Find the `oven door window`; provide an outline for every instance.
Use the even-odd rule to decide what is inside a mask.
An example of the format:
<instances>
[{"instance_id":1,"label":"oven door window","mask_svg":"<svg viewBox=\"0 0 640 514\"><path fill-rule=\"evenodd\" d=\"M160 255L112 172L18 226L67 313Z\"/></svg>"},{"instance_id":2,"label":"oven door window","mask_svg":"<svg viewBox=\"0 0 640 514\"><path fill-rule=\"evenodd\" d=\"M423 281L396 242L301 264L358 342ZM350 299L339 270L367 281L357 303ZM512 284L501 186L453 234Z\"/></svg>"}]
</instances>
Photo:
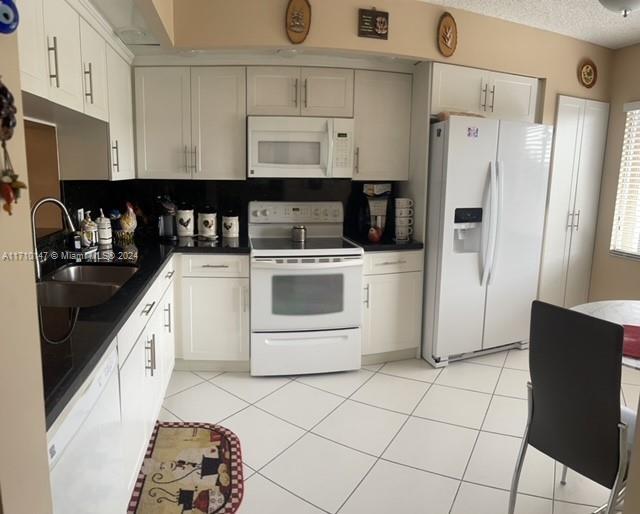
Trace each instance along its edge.
<instances>
[{"instance_id":1,"label":"oven door window","mask_svg":"<svg viewBox=\"0 0 640 514\"><path fill-rule=\"evenodd\" d=\"M338 313L344 311L344 274L322 275L280 275L272 277L272 309L274 315L296 316L313 315L322 315Z\"/></svg>"}]
</instances>

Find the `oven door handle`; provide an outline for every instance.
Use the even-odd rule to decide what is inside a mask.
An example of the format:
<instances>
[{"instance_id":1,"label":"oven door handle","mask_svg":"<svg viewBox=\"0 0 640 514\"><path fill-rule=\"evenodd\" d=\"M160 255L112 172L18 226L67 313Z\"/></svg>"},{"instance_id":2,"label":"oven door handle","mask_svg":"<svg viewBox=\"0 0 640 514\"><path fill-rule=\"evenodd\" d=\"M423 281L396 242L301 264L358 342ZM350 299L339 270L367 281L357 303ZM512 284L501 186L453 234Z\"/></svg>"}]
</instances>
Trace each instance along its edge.
<instances>
[{"instance_id":1,"label":"oven door handle","mask_svg":"<svg viewBox=\"0 0 640 514\"><path fill-rule=\"evenodd\" d=\"M362 267L364 262L361 258L357 260L352 260L339 262L321 263L279 263L264 261L253 261L251 265L253 269L267 269L288 271L291 270L305 270L310 271L345 268L352 267Z\"/></svg>"}]
</instances>

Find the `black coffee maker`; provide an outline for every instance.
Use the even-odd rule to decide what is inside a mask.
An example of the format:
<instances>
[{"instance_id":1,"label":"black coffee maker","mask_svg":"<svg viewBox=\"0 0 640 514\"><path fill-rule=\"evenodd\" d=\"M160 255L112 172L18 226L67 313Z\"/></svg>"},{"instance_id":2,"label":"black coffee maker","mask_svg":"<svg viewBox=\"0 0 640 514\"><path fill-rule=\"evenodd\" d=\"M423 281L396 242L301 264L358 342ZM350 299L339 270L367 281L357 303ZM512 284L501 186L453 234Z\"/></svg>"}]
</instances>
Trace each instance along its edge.
<instances>
[{"instance_id":1,"label":"black coffee maker","mask_svg":"<svg viewBox=\"0 0 640 514\"><path fill-rule=\"evenodd\" d=\"M386 243L392 241L394 231L393 208L393 195L391 183L354 183L352 192L347 203L345 222L345 235L358 242L366 244ZM381 234L372 233L379 230Z\"/></svg>"}]
</instances>

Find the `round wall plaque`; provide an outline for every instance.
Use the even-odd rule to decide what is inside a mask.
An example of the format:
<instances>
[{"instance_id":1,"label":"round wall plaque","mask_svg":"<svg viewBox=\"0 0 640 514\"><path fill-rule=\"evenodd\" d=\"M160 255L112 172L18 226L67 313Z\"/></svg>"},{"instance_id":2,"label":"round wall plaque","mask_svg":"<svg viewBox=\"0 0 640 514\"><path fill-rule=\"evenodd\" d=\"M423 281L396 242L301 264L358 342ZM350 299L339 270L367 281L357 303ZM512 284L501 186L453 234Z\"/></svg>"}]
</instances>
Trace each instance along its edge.
<instances>
[{"instance_id":1,"label":"round wall plaque","mask_svg":"<svg viewBox=\"0 0 640 514\"><path fill-rule=\"evenodd\" d=\"M445 12L440 18L438 26L437 35L438 40L437 42L439 51L443 56L448 57L452 56L456 50L458 39L458 32L455 20L449 12Z\"/></svg>"},{"instance_id":2,"label":"round wall plaque","mask_svg":"<svg viewBox=\"0 0 640 514\"><path fill-rule=\"evenodd\" d=\"M592 88L596 84L597 80L597 68L594 62L590 59L584 59L580 64L578 70L578 77L580 82L584 87L588 88Z\"/></svg>"},{"instance_id":3,"label":"round wall plaque","mask_svg":"<svg viewBox=\"0 0 640 514\"><path fill-rule=\"evenodd\" d=\"M285 22L285 27L287 35L291 43L298 44L304 42L310 30L311 18L311 6L308 0L290 0L287 7Z\"/></svg>"}]
</instances>

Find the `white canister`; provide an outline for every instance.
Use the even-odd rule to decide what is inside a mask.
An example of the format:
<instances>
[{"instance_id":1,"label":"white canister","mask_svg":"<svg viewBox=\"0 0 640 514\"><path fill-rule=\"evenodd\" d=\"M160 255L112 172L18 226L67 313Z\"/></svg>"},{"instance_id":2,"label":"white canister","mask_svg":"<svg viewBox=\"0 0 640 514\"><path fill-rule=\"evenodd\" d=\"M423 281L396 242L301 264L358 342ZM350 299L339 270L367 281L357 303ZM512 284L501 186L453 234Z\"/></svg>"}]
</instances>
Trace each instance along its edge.
<instances>
[{"instance_id":1,"label":"white canister","mask_svg":"<svg viewBox=\"0 0 640 514\"><path fill-rule=\"evenodd\" d=\"M98 243L100 246L109 247L112 245L112 241L113 237L112 230L111 221L109 218L105 217L102 209L100 209L100 217L96 219L98 234Z\"/></svg>"},{"instance_id":2,"label":"white canister","mask_svg":"<svg viewBox=\"0 0 640 514\"><path fill-rule=\"evenodd\" d=\"M194 235L194 213L193 209L189 209L185 210L177 210L176 217L176 221L177 233L178 237L189 237Z\"/></svg>"},{"instance_id":3,"label":"white canister","mask_svg":"<svg viewBox=\"0 0 640 514\"><path fill-rule=\"evenodd\" d=\"M217 216L215 212L199 212L198 215L198 236L209 239L213 239L217 236L216 231Z\"/></svg>"},{"instance_id":4,"label":"white canister","mask_svg":"<svg viewBox=\"0 0 640 514\"><path fill-rule=\"evenodd\" d=\"M222 233L223 237L228 238L239 238L239 217L236 215L228 215L222 217Z\"/></svg>"}]
</instances>

